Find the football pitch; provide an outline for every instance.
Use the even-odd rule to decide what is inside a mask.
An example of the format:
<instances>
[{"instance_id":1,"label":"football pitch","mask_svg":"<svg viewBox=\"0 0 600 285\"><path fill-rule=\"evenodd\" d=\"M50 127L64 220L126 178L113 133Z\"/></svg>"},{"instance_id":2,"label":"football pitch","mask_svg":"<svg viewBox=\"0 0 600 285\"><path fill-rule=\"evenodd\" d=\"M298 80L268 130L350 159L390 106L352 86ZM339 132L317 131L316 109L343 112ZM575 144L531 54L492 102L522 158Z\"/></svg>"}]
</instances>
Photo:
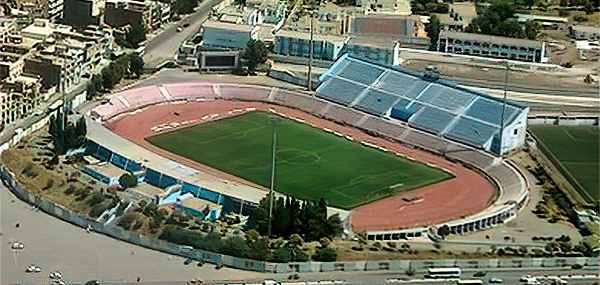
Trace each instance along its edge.
<instances>
[{"instance_id":1,"label":"football pitch","mask_svg":"<svg viewBox=\"0 0 600 285\"><path fill-rule=\"evenodd\" d=\"M368 147L299 122L266 112L250 112L236 116L201 124L173 132L158 135L147 138L150 143L174 153L268 188L271 182L272 160L274 133L276 133L276 160L274 189L279 193L291 195L304 200L325 198L331 206L348 209L386 197L402 191L406 191L451 178L451 174L418 162L412 161Z\"/></svg>"},{"instance_id":2,"label":"football pitch","mask_svg":"<svg viewBox=\"0 0 600 285\"><path fill-rule=\"evenodd\" d=\"M600 171L599 160L599 130L598 126L566 126L544 125L530 125L529 128L541 142L542 147L550 151L553 157L551 160L558 160L563 167L576 181L596 202L599 198L600 182L599 175Z\"/></svg>"}]
</instances>

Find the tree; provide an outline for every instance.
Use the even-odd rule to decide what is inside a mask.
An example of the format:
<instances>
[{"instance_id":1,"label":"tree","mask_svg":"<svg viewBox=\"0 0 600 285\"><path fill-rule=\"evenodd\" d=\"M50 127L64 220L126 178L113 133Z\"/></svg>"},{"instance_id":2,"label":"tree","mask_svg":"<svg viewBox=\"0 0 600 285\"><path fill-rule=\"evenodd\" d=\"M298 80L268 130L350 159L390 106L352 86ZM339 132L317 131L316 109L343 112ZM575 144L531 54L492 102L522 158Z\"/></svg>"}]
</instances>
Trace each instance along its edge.
<instances>
[{"instance_id":1,"label":"tree","mask_svg":"<svg viewBox=\"0 0 600 285\"><path fill-rule=\"evenodd\" d=\"M146 29L143 25L135 23L130 26L131 27L130 31L126 34L126 41L128 45L128 47L134 48L138 47L140 43L146 40Z\"/></svg>"},{"instance_id":2,"label":"tree","mask_svg":"<svg viewBox=\"0 0 600 285\"><path fill-rule=\"evenodd\" d=\"M104 89L107 89L112 90L117 83L118 83L117 74L114 68L113 67L112 69L110 65L109 66L104 68L101 73L102 78L102 82Z\"/></svg>"},{"instance_id":3,"label":"tree","mask_svg":"<svg viewBox=\"0 0 600 285\"><path fill-rule=\"evenodd\" d=\"M540 0L523 0L523 5L527 6L530 11L532 7L532 6L536 5L539 1Z\"/></svg>"},{"instance_id":4,"label":"tree","mask_svg":"<svg viewBox=\"0 0 600 285\"><path fill-rule=\"evenodd\" d=\"M516 20L517 19L507 19L507 20L503 22L496 28L494 30L491 34L507 37L518 38L522 37L523 33L523 30L521 26Z\"/></svg>"},{"instance_id":5,"label":"tree","mask_svg":"<svg viewBox=\"0 0 600 285\"><path fill-rule=\"evenodd\" d=\"M446 225L441 226L443 227L438 228L438 230L437 235L443 238L444 238L450 234L450 230L448 226Z\"/></svg>"},{"instance_id":6,"label":"tree","mask_svg":"<svg viewBox=\"0 0 600 285\"><path fill-rule=\"evenodd\" d=\"M427 36L430 40L430 50L436 50L438 42L440 29L441 29L441 23L438 17L434 14L430 17L430 21L426 28Z\"/></svg>"},{"instance_id":7,"label":"tree","mask_svg":"<svg viewBox=\"0 0 600 285\"><path fill-rule=\"evenodd\" d=\"M294 234L290 236L288 243L289 246L296 247L301 247L304 242L302 238L297 234Z\"/></svg>"},{"instance_id":8,"label":"tree","mask_svg":"<svg viewBox=\"0 0 600 285\"><path fill-rule=\"evenodd\" d=\"M98 93L100 91L103 89L101 75L97 74L94 74L91 79L87 89L86 99L89 100L93 99Z\"/></svg>"},{"instance_id":9,"label":"tree","mask_svg":"<svg viewBox=\"0 0 600 285\"><path fill-rule=\"evenodd\" d=\"M248 61L247 64L248 70L250 74L254 75L257 66L266 62L268 57L268 51L263 41L252 39L247 44L245 55Z\"/></svg>"},{"instance_id":10,"label":"tree","mask_svg":"<svg viewBox=\"0 0 600 285\"><path fill-rule=\"evenodd\" d=\"M326 248L320 249L316 251L315 255L313 255L313 260L318 261L336 261L337 257L337 253L334 248L328 247Z\"/></svg>"},{"instance_id":11,"label":"tree","mask_svg":"<svg viewBox=\"0 0 600 285\"><path fill-rule=\"evenodd\" d=\"M249 243L253 243L254 242L260 238L260 235L256 230L252 229L254 230L250 230L245 233L245 237L247 242Z\"/></svg>"},{"instance_id":12,"label":"tree","mask_svg":"<svg viewBox=\"0 0 600 285\"><path fill-rule=\"evenodd\" d=\"M172 10L178 14L182 15L185 14L189 14L193 12L194 12L194 8L197 6L198 2L197 0L176 0L171 2Z\"/></svg>"},{"instance_id":13,"label":"tree","mask_svg":"<svg viewBox=\"0 0 600 285\"><path fill-rule=\"evenodd\" d=\"M321 248L325 248L329 246L331 244L331 240L330 239L326 237L322 237L319 241L320 246Z\"/></svg>"},{"instance_id":14,"label":"tree","mask_svg":"<svg viewBox=\"0 0 600 285\"><path fill-rule=\"evenodd\" d=\"M595 7L597 7L588 0L586 0L583 4L584 10L587 16L588 15L592 15L594 13Z\"/></svg>"},{"instance_id":15,"label":"tree","mask_svg":"<svg viewBox=\"0 0 600 285\"><path fill-rule=\"evenodd\" d=\"M131 72L132 73L139 77L143 72L143 70L145 63L143 59L139 54L140 53L133 53L129 55L129 68Z\"/></svg>"},{"instance_id":16,"label":"tree","mask_svg":"<svg viewBox=\"0 0 600 285\"><path fill-rule=\"evenodd\" d=\"M541 29L540 24L535 21L531 20L525 24L525 36L527 39L534 40L536 39Z\"/></svg>"},{"instance_id":17,"label":"tree","mask_svg":"<svg viewBox=\"0 0 600 285\"><path fill-rule=\"evenodd\" d=\"M288 197L287 199L281 198L273 202L273 225L271 234L280 237L285 237L297 234L306 241L317 241L323 237L332 238L340 234L342 229L341 222L339 215L333 215L327 218L327 205L325 199L321 198L318 202L308 201L301 203L293 197ZM269 200L267 195L260 201L259 206L250 213L247 224L247 229L255 229L262 235L268 235L269 211Z\"/></svg>"},{"instance_id":18,"label":"tree","mask_svg":"<svg viewBox=\"0 0 600 285\"><path fill-rule=\"evenodd\" d=\"M138 182L138 178L134 175L129 173L125 173L119 177L119 184L125 189L126 189L137 186Z\"/></svg>"}]
</instances>

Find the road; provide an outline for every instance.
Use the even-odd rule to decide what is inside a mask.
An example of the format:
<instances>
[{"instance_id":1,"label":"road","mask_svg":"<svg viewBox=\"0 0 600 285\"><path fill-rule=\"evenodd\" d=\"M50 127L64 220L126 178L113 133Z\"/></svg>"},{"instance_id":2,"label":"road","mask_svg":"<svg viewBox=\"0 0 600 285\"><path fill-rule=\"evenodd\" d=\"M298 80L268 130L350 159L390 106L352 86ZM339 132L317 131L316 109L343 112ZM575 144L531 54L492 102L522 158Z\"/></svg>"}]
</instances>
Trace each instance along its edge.
<instances>
[{"instance_id":1,"label":"road","mask_svg":"<svg viewBox=\"0 0 600 285\"><path fill-rule=\"evenodd\" d=\"M180 24L176 22L170 24L159 34L147 41L144 57L143 58L146 63L146 67L150 69L155 68L164 61L173 59L180 45L190 36L200 30L202 24L208 17L212 7L223 0L206 0L200 4L195 13L192 14L185 17L181 22L186 22L191 24L181 32L177 32L177 26Z\"/></svg>"}]
</instances>

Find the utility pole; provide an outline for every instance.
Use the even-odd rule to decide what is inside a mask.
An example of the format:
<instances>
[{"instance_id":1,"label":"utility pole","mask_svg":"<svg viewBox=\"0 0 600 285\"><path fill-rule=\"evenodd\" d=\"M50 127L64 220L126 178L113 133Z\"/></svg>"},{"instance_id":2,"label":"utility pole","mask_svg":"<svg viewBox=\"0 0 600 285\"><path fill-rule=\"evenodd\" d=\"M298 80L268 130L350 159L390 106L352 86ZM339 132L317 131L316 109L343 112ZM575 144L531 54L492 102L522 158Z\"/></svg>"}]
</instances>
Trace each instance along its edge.
<instances>
[{"instance_id":1,"label":"utility pole","mask_svg":"<svg viewBox=\"0 0 600 285\"><path fill-rule=\"evenodd\" d=\"M507 83L509 71L509 65L507 61L505 61L504 64L505 68L506 68L504 84L503 100L502 104L501 120L500 124L501 127L499 139L499 155L501 156L503 155L502 151L503 145L502 146L503 141L504 127L505 123L504 122L506 105L507 89Z\"/></svg>"},{"instance_id":2,"label":"utility pole","mask_svg":"<svg viewBox=\"0 0 600 285\"><path fill-rule=\"evenodd\" d=\"M275 175L276 153L277 138L276 133L276 128L275 130L276 122L274 125L272 155L271 182L270 184L269 201L269 218L268 231L268 235L270 238L272 231L272 221L273 203L274 189Z\"/></svg>"}]
</instances>

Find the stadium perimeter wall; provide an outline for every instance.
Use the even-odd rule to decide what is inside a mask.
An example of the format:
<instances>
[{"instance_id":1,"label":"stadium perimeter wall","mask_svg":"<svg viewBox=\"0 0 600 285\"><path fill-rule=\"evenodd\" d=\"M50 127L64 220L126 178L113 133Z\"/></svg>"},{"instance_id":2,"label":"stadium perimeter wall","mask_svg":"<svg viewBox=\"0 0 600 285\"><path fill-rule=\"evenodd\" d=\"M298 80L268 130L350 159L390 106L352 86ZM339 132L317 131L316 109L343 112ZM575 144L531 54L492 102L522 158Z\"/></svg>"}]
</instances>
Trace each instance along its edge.
<instances>
[{"instance_id":1,"label":"stadium perimeter wall","mask_svg":"<svg viewBox=\"0 0 600 285\"><path fill-rule=\"evenodd\" d=\"M502 224L514 218L520 209L527 203L529 195L529 185L524 175L511 162L492 156L484 151L472 148L434 135L426 132L413 129L401 121L372 115L336 104L317 97L312 93L305 93L264 86L229 84L195 83L185 83L145 87L141 90L135 89L116 94L108 103L100 106L91 111L91 117L95 120L103 122L116 117L151 105L181 101L223 100L254 101L276 104L298 109L339 123L353 126L378 136L439 155L462 164L483 174L499 187L500 193L499 198L483 212L444 224L450 228L451 234L462 234ZM440 225L430 227L367 233L370 240L400 240L404 238L425 235L436 236L436 230ZM152 94L152 96L139 96L139 94Z\"/></svg>"}]
</instances>

